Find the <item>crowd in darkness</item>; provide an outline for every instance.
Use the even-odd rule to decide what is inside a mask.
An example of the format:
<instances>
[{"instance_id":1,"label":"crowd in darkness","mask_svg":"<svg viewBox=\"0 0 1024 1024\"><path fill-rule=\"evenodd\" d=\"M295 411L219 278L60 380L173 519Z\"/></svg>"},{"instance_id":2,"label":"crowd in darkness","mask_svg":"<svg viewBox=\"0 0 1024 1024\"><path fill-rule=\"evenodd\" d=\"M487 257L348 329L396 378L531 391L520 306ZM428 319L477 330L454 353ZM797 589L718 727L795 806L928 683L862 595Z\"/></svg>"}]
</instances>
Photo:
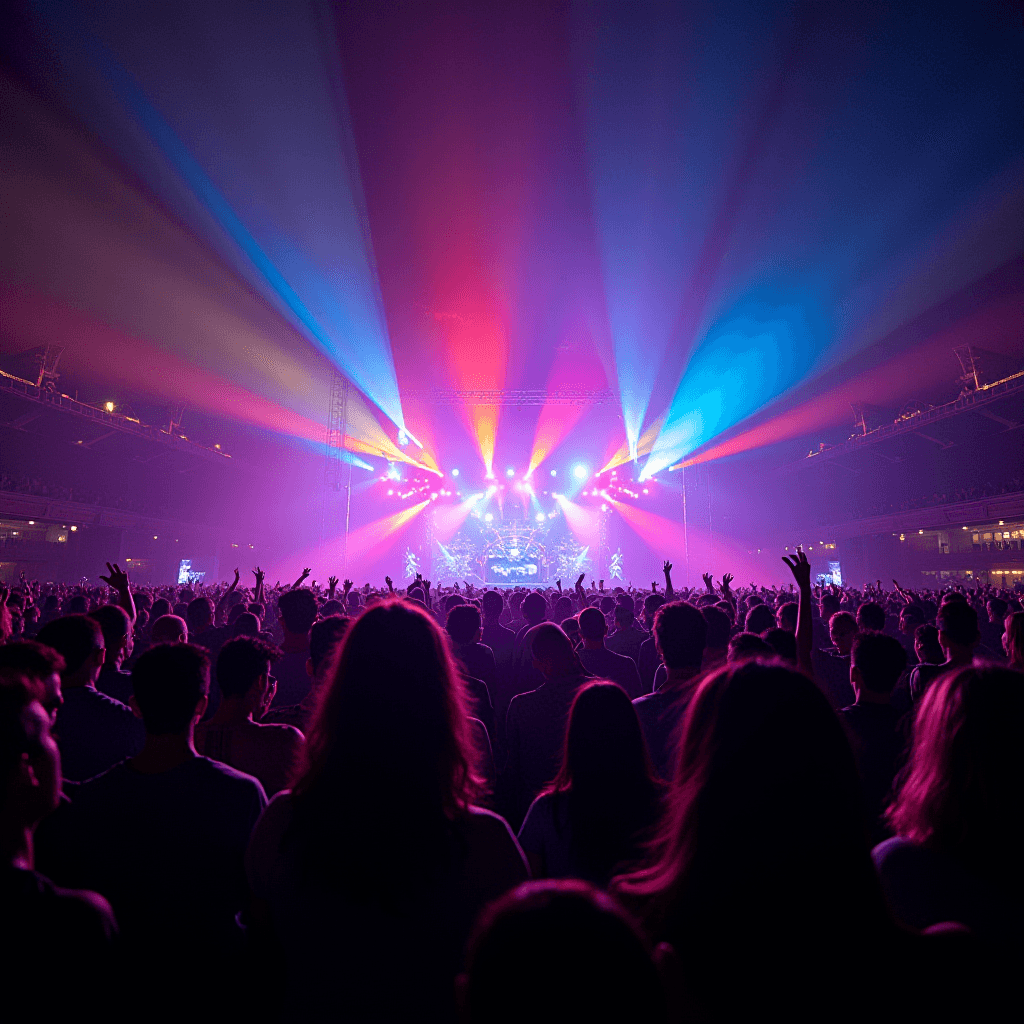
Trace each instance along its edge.
<instances>
[{"instance_id":1,"label":"crowd in darkness","mask_svg":"<svg viewBox=\"0 0 1024 1024\"><path fill-rule=\"evenodd\" d=\"M731 576L676 590L666 561L663 583L642 591L585 581L538 590L435 586L419 576L402 588L338 581L269 586L258 568L250 585L138 587L114 564L102 589L33 583L0 589L0 736L4 1000L13 1020L74 1015L268 1021L666 1021L999 1019L1011 1004L1022 904L1019 846L1024 712L1024 615L1018 590L814 587L806 555L796 554L788 587L734 587Z\"/></svg>"}]
</instances>

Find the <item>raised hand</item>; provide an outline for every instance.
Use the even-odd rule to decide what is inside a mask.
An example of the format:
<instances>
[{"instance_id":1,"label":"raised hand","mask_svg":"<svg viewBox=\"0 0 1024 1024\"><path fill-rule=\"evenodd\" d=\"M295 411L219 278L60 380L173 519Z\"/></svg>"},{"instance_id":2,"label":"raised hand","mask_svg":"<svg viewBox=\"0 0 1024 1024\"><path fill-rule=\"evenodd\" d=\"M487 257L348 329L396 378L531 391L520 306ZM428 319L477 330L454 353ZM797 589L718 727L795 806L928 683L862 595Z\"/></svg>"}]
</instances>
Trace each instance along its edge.
<instances>
[{"instance_id":1,"label":"raised hand","mask_svg":"<svg viewBox=\"0 0 1024 1024\"><path fill-rule=\"evenodd\" d=\"M343 580L343 589L346 596L350 591L354 585L354 581L347 579Z\"/></svg>"},{"instance_id":2,"label":"raised hand","mask_svg":"<svg viewBox=\"0 0 1024 1024\"><path fill-rule=\"evenodd\" d=\"M337 577L332 575L328 579L329 592L333 594L338 584L339 580Z\"/></svg>"},{"instance_id":3,"label":"raised hand","mask_svg":"<svg viewBox=\"0 0 1024 1024\"><path fill-rule=\"evenodd\" d=\"M386 587L387 585L390 594L394 592L393 582L390 576L386 576L385 579Z\"/></svg>"},{"instance_id":4,"label":"raised hand","mask_svg":"<svg viewBox=\"0 0 1024 1024\"><path fill-rule=\"evenodd\" d=\"M798 548L795 556L791 558L785 556L781 558L790 569L798 586L802 590L809 590L810 586L811 566L806 554L802 548Z\"/></svg>"},{"instance_id":5,"label":"raised hand","mask_svg":"<svg viewBox=\"0 0 1024 1024\"><path fill-rule=\"evenodd\" d=\"M667 574L671 572L673 568L672 562L665 560L663 566L663 572Z\"/></svg>"},{"instance_id":6,"label":"raised hand","mask_svg":"<svg viewBox=\"0 0 1024 1024\"><path fill-rule=\"evenodd\" d=\"M423 580L423 584L425 589L428 594L431 587L431 581L427 580Z\"/></svg>"},{"instance_id":7,"label":"raised hand","mask_svg":"<svg viewBox=\"0 0 1024 1024\"><path fill-rule=\"evenodd\" d=\"M257 584L262 583L265 578L265 572L261 568L257 566L252 571L257 583Z\"/></svg>"},{"instance_id":8,"label":"raised hand","mask_svg":"<svg viewBox=\"0 0 1024 1024\"><path fill-rule=\"evenodd\" d=\"M702 577L708 593L714 593L714 588L713 577L711 573L703 573Z\"/></svg>"},{"instance_id":9,"label":"raised hand","mask_svg":"<svg viewBox=\"0 0 1024 1024\"><path fill-rule=\"evenodd\" d=\"M556 585L559 592L560 593L562 593L562 584L560 579L556 579Z\"/></svg>"},{"instance_id":10,"label":"raised hand","mask_svg":"<svg viewBox=\"0 0 1024 1024\"><path fill-rule=\"evenodd\" d=\"M656 581L652 581L651 588L652 586L652 591L653 593L657 593L657 583Z\"/></svg>"},{"instance_id":11,"label":"raised hand","mask_svg":"<svg viewBox=\"0 0 1024 1024\"><path fill-rule=\"evenodd\" d=\"M576 582L576 588L580 588L583 584L585 580L585 573L581 573L578 578Z\"/></svg>"},{"instance_id":12,"label":"raised hand","mask_svg":"<svg viewBox=\"0 0 1024 1024\"><path fill-rule=\"evenodd\" d=\"M734 575L730 573L724 573L720 589L724 593L729 591L731 583L734 579Z\"/></svg>"},{"instance_id":13,"label":"raised hand","mask_svg":"<svg viewBox=\"0 0 1024 1024\"><path fill-rule=\"evenodd\" d=\"M121 591L128 589L129 583L129 579L127 573L122 571L116 563L112 564L109 562L106 563L109 576L102 576L98 577L106 583L112 588Z\"/></svg>"}]
</instances>

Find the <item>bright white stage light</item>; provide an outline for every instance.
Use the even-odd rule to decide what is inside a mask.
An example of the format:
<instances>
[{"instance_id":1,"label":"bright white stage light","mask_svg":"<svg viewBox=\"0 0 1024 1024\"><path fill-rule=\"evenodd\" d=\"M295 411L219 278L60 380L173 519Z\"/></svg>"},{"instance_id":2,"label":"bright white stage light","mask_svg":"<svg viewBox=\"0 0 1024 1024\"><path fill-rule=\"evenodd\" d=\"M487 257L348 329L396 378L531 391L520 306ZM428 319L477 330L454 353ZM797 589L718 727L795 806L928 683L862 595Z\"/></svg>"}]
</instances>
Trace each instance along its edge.
<instances>
[{"instance_id":1,"label":"bright white stage light","mask_svg":"<svg viewBox=\"0 0 1024 1024\"><path fill-rule=\"evenodd\" d=\"M555 469L551 469L550 474L551 477L556 477L557 475L557 470Z\"/></svg>"},{"instance_id":2,"label":"bright white stage light","mask_svg":"<svg viewBox=\"0 0 1024 1024\"><path fill-rule=\"evenodd\" d=\"M488 513L486 514L485 514L484 518L486 522L492 522L494 518L492 513Z\"/></svg>"},{"instance_id":3,"label":"bright white stage light","mask_svg":"<svg viewBox=\"0 0 1024 1024\"><path fill-rule=\"evenodd\" d=\"M397 437L398 444L404 447L410 443L410 436L405 430L400 428Z\"/></svg>"},{"instance_id":4,"label":"bright white stage light","mask_svg":"<svg viewBox=\"0 0 1024 1024\"><path fill-rule=\"evenodd\" d=\"M509 478L513 478L515 474L514 468L508 468L506 471L506 476Z\"/></svg>"},{"instance_id":5,"label":"bright white stage light","mask_svg":"<svg viewBox=\"0 0 1024 1024\"><path fill-rule=\"evenodd\" d=\"M456 479L459 475L459 470L456 468L451 470L451 476Z\"/></svg>"},{"instance_id":6,"label":"bright white stage light","mask_svg":"<svg viewBox=\"0 0 1024 1024\"><path fill-rule=\"evenodd\" d=\"M577 464L572 471L577 480L582 480L586 478L587 474L587 467L582 464Z\"/></svg>"},{"instance_id":7,"label":"bright white stage light","mask_svg":"<svg viewBox=\"0 0 1024 1024\"><path fill-rule=\"evenodd\" d=\"M535 519L539 524L545 520L545 515L542 513L537 513Z\"/></svg>"}]
</instances>

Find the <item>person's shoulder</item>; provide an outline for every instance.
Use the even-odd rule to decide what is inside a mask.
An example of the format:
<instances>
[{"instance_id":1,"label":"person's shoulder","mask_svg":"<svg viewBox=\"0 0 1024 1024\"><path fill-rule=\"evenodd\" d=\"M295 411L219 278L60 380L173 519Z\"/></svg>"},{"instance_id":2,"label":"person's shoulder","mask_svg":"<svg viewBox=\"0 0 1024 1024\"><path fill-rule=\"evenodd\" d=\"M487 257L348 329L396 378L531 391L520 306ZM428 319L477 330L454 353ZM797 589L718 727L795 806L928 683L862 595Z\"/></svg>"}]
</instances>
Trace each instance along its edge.
<instances>
[{"instance_id":1,"label":"person's shoulder","mask_svg":"<svg viewBox=\"0 0 1024 1024\"><path fill-rule=\"evenodd\" d=\"M662 692L657 691L651 693L645 694L632 700L633 706L638 710L656 707L664 702L665 696Z\"/></svg>"},{"instance_id":2,"label":"person's shoulder","mask_svg":"<svg viewBox=\"0 0 1024 1024\"><path fill-rule=\"evenodd\" d=\"M470 805L461 825L469 837L492 842L496 841L500 842L507 838L515 842L515 836L505 818L495 812L475 805Z\"/></svg>"},{"instance_id":3,"label":"person's shoulder","mask_svg":"<svg viewBox=\"0 0 1024 1024\"><path fill-rule=\"evenodd\" d=\"M259 735L266 737L271 742L275 742L283 746L293 746L304 741L304 735L300 729L293 725L285 722L271 721L264 721L256 724L260 730L267 730Z\"/></svg>"},{"instance_id":4,"label":"person's shoulder","mask_svg":"<svg viewBox=\"0 0 1024 1024\"><path fill-rule=\"evenodd\" d=\"M205 756L200 756L194 759L193 771L198 775L202 775L212 781L225 786L240 790L248 789L258 791L265 804L266 800L262 785L257 778L228 765Z\"/></svg>"},{"instance_id":5,"label":"person's shoulder","mask_svg":"<svg viewBox=\"0 0 1024 1024\"><path fill-rule=\"evenodd\" d=\"M931 859L930 851L925 847L904 837L894 836L876 845L872 851L872 858L878 871L882 872L918 864Z\"/></svg>"}]
</instances>

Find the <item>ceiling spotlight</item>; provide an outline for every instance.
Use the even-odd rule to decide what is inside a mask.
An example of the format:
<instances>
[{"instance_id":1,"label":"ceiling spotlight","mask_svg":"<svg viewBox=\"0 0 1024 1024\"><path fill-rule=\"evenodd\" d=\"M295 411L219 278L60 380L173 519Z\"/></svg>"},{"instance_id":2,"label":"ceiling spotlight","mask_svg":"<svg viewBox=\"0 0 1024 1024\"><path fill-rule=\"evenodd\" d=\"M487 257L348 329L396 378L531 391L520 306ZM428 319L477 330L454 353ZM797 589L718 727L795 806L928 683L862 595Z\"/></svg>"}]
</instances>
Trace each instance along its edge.
<instances>
[{"instance_id":1,"label":"ceiling spotlight","mask_svg":"<svg viewBox=\"0 0 1024 1024\"><path fill-rule=\"evenodd\" d=\"M648 488L644 488L643 490L643 494L649 494L649 490Z\"/></svg>"},{"instance_id":2,"label":"ceiling spotlight","mask_svg":"<svg viewBox=\"0 0 1024 1024\"><path fill-rule=\"evenodd\" d=\"M513 478L515 474L514 468L508 468L506 471L506 478Z\"/></svg>"},{"instance_id":3,"label":"ceiling spotlight","mask_svg":"<svg viewBox=\"0 0 1024 1024\"><path fill-rule=\"evenodd\" d=\"M557 470L553 468L550 472L550 476L552 477L556 477L557 475Z\"/></svg>"},{"instance_id":4,"label":"ceiling spotlight","mask_svg":"<svg viewBox=\"0 0 1024 1024\"><path fill-rule=\"evenodd\" d=\"M74 532L78 529L77 525L72 525L70 528L71 531Z\"/></svg>"},{"instance_id":5,"label":"ceiling spotlight","mask_svg":"<svg viewBox=\"0 0 1024 1024\"><path fill-rule=\"evenodd\" d=\"M113 401L108 401L104 403L104 408L108 413L112 413L115 409L115 405Z\"/></svg>"},{"instance_id":6,"label":"ceiling spotlight","mask_svg":"<svg viewBox=\"0 0 1024 1024\"><path fill-rule=\"evenodd\" d=\"M536 513L535 520L539 523L545 521L545 515L542 513Z\"/></svg>"},{"instance_id":7,"label":"ceiling spotlight","mask_svg":"<svg viewBox=\"0 0 1024 1024\"><path fill-rule=\"evenodd\" d=\"M456 479L459 475L459 470L456 468L451 470L451 476Z\"/></svg>"},{"instance_id":8,"label":"ceiling spotlight","mask_svg":"<svg viewBox=\"0 0 1024 1024\"><path fill-rule=\"evenodd\" d=\"M400 428L397 437L398 444L404 447L410 443L410 438L408 434L405 430Z\"/></svg>"},{"instance_id":9,"label":"ceiling spotlight","mask_svg":"<svg viewBox=\"0 0 1024 1024\"><path fill-rule=\"evenodd\" d=\"M485 521L488 522L492 522L494 517L492 513L486 513L484 517Z\"/></svg>"},{"instance_id":10,"label":"ceiling spotlight","mask_svg":"<svg viewBox=\"0 0 1024 1024\"><path fill-rule=\"evenodd\" d=\"M582 480L586 478L587 474L587 467L583 464L577 464L573 470L574 477L578 480Z\"/></svg>"}]
</instances>

